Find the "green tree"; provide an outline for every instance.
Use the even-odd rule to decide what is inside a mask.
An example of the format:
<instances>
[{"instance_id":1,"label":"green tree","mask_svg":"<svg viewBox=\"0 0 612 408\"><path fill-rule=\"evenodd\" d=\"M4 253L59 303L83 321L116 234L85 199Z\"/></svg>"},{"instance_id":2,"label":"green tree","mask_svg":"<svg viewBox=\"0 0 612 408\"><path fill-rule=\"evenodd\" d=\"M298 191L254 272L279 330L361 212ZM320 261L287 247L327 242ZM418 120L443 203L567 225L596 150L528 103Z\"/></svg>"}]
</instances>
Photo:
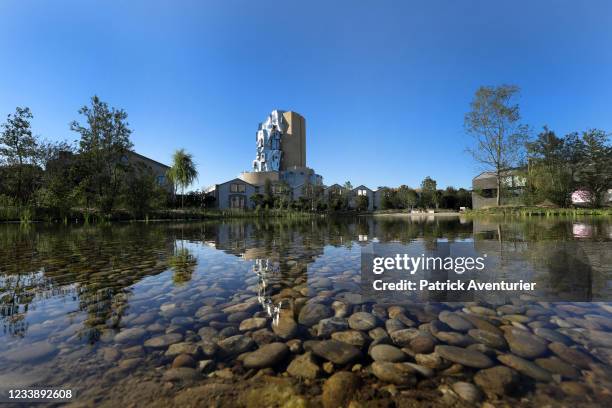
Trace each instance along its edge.
<instances>
[{"instance_id":1,"label":"green tree","mask_svg":"<svg viewBox=\"0 0 612 408\"><path fill-rule=\"evenodd\" d=\"M526 179L527 183L527 200L533 205L548 200L561 206L568 206L571 202L571 194L574 189L573 173L568 167L568 162L574 153L572 149L579 146L565 145L565 139L560 138L545 126L543 130L533 142L527 143L527 147L529 162Z\"/></svg>"},{"instance_id":2,"label":"green tree","mask_svg":"<svg viewBox=\"0 0 612 408\"><path fill-rule=\"evenodd\" d=\"M8 190L14 196L22 203L28 201L34 189L33 185L39 173L37 165L38 149L38 139L32 133L30 121L34 117L28 107L17 107L14 114L9 114L5 123L0 126L2 130L0 134L0 158L8 168L7 174L2 178L4 183L11 184Z\"/></svg>"},{"instance_id":3,"label":"green tree","mask_svg":"<svg viewBox=\"0 0 612 408\"><path fill-rule=\"evenodd\" d=\"M165 193L156 180L155 175L150 167L141 162L136 162L131 168L127 177L125 197L125 203L129 211L136 217L142 218L148 214L152 209L161 207Z\"/></svg>"},{"instance_id":4,"label":"green tree","mask_svg":"<svg viewBox=\"0 0 612 408\"><path fill-rule=\"evenodd\" d=\"M179 149L173 154L172 165L167 175L174 185L181 188L181 208L183 208L184 202L184 192L186 187L187 187L197 179L198 173L192 155L188 153L183 149Z\"/></svg>"},{"instance_id":5,"label":"green tree","mask_svg":"<svg viewBox=\"0 0 612 408\"><path fill-rule=\"evenodd\" d=\"M353 186L351 182L350 181L346 181L343 186L346 190L351 191L353 188Z\"/></svg>"},{"instance_id":6,"label":"green tree","mask_svg":"<svg viewBox=\"0 0 612 408\"><path fill-rule=\"evenodd\" d=\"M75 199L77 181L79 176L76 172L74 164L75 163L72 146L65 142L44 142L39 145L39 150L41 159L45 164L45 170L42 179L41 187L37 192L37 201L39 206L56 210L58 218L64 218L68 216Z\"/></svg>"},{"instance_id":7,"label":"green tree","mask_svg":"<svg viewBox=\"0 0 612 408\"><path fill-rule=\"evenodd\" d=\"M270 179L266 179L264 183L264 193L263 198L264 196L263 203L264 207L269 208L273 208L275 203L275 198L273 190L273 186L272 183Z\"/></svg>"},{"instance_id":8,"label":"green tree","mask_svg":"<svg viewBox=\"0 0 612 408\"><path fill-rule=\"evenodd\" d=\"M475 160L483 165L486 169L495 173L497 180L497 189L496 202L499 207L501 200L502 182L512 169L516 167L522 160L524 152L524 147L528 134L528 128L520 123L520 112L518 104L513 103L519 92L519 87L512 85L502 85L497 87L485 86L478 88L471 104L471 109L465 116L464 123L466 132L474 137L475 147L467 149Z\"/></svg>"},{"instance_id":9,"label":"green tree","mask_svg":"<svg viewBox=\"0 0 612 408\"><path fill-rule=\"evenodd\" d=\"M460 207L471 208L472 206L472 196L471 192L463 188L460 188L457 192L456 196L457 198L456 209L459 209Z\"/></svg>"},{"instance_id":10,"label":"green tree","mask_svg":"<svg viewBox=\"0 0 612 408\"><path fill-rule=\"evenodd\" d=\"M395 207L395 197L396 193L394 189L386 187L379 187L379 190L382 190L381 204L381 209L387 210L388 209L394 209Z\"/></svg>"},{"instance_id":11,"label":"green tree","mask_svg":"<svg viewBox=\"0 0 612 408\"><path fill-rule=\"evenodd\" d=\"M362 196L357 196L355 200L355 209L358 211L367 211L369 206L369 197L366 195L360 195Z\"/></svg>"},{"instance_id":12,"label":"green tree","mask_svg":"<svg viewBox=\"0 0 612 408\"><path fill-rule=\"evenodd\" d=\"M319 207L322 202L323 196L324 191L323 186L314 184L308 181L302 186L302 197L307 204L307 207L301 209L307 209L311 211L315 210Z\"/></svg>"},{"instance_id":13,"label":"green tree","mask_svg":"<svg viewBox=\"0 0 612 408\"><path fill-rule=\"evenodd\" d=\"M418 201L418 196L415 190L410 188L406 185L402 185L397 189L395 193L396 203L396 208L411 209L417 205Z\"/></svg>"},{"instance_id":14,"label":"green tree","mask_svg":"<svg viewBox=\"0 0 612 408\"><path fill-rule=\"evenodd\" d=\"M449 186L444 190L442 191L440 199L440 206L445 209L458 209L459 205L458 204L458 192L453 186Z\"/></svg>"},{"instance_id":15,"label":"green tree","mask_svg":"<svg viewBox=\"0 0 612 408\"><path fill-rule=\"evenodd\" d=\"M589 192L593 206L599 205L608 189L612 188L612 147L609 143L610 135L602 130L594 129L582 133L582 145L581 162L578 175L577 174L579 186Z\"/></svg>"},{"instance_id":16,"label":"green tree","mask_svg":"<svg viewBox=\"0 0 612 408\"><path fill-rule=\"evenodd\" d=\"M71 122L71 130L80 134L78 162L79 172L81 177L78 189L84 197L86 204L94 203L104 212L109 213L114 208L125 185L128 162L127 154L133 146L130 140L131 131L128 126L127 113L121 109L111 108L97 96L92 96L90 106L84 106L77 112L85 117L86 121L83 125L76 121Z\"/></svg>"},{"instance_id":17,"label":"green tree","mask_svg":"<svg viewBox=\"0 0 612 408\"><path fill-rule=\"evenodd\" d=\"M428 207L435 206L437 209L439 202L437 192L437 182L428 176L421 182L421 203L423 207Z\"/></svg>"},{"instance_id":18,"label":"green tree","mask_svg":"<svg viewBox=\"0 0 612 408\"><path fill-rule=\"evenodd\" d=\"M291 201L291 188L286 181L282 181L277 183L274 187L275 191L275 205L281 209L285 208L289 208Z\"/></svg>"}]
</instances>

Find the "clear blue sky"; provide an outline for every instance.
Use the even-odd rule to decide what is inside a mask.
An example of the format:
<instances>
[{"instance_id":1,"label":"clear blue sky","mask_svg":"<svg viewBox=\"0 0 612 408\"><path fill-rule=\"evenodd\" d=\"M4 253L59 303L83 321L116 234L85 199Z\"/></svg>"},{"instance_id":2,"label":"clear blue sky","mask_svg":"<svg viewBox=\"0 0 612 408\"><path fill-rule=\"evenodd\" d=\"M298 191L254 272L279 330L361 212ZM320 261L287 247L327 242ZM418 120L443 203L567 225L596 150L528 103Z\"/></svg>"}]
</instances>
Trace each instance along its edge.
<instances>
[{"instance_id":1,"label":"clear blue sky","mask_svg":"<svg viewBox=\"0 0 612 408\"><path fill-rule=\"evenodd\" d=\"M194 154L201 175L195 188L226 180L249 168L254 157L256 127L273 108L294 110L307 117L307 163L323 175L326 184L349 181L370 186L407 184L416 187L425 176L432 176L440 186L469 186L472 176L481 169L463 152L470 142L463 129L463 117L479 85L516 84L522 88L521 103L524 121L538 131L544 123L560 134L595 127L612 130L612 1L307 1L60 1L1 0L0 5L0 114L2 119L17 106L29 106L35 115L34 132L46 138L75 140L67 125L93 94L128 112L136 151L168 164L173 150L182 146Z\"/></svg>"}]
</instances>

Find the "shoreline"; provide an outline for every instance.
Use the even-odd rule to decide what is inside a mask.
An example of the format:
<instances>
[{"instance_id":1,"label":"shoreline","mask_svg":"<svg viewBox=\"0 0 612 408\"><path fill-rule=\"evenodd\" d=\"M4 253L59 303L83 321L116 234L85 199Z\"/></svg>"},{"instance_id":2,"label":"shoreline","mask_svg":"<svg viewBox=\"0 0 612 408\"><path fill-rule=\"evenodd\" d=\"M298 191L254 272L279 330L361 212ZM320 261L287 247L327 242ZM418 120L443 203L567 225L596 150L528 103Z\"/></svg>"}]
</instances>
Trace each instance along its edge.
<instances>
[{"instance_id":1,"label":"shoreline","mask_svg":"<svg viewBox=\"0 0 612 408\"><path fill-rule=\"evenodd\" d=\"M435 217L459 217L465 213L454 212L446 211L448 212L428 213L405 213L401 212L385 213L377 213L375 212L370 215L380 217L401 217L420 218L424 218L432 216Z\"/></svg>"}]
</instances>

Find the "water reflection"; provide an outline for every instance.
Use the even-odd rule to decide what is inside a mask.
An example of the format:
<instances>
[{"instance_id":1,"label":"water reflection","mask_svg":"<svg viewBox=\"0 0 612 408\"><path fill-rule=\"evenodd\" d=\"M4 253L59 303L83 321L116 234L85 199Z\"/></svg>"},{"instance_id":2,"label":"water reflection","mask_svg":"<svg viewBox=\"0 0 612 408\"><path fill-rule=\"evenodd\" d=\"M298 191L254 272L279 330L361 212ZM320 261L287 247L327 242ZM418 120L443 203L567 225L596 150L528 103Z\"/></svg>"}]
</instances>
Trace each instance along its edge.
<instances>
[{"instance_id":1,"label":"water reflection","mask_svg":"<svg viewBox=\"0 0 612 408\"><path fill-rule=\"evenodd\" d=\"M282 301L275 303L272 299L270 287L274 281L278 280L280 273L280 266L278 262L274 262L269 259L256 259L252 269L258 277L258 300L266 314L273 319L273 324L277 324L282 306Z\"/></svg>"},{"instance_id":2,"label":"water reflection","mask_svg":"<svg viewBox=\"0 0 612 408\"><path fill-rule=\"evenodd\" d=\"M176 241L173 254L168 258L168 266L173 272L173 282L178 285L183 284L191 280L191 277L197 266L197 260L188 248L186 248L184 240Z\"/></svg>"},{"instance_id":3,"label":"water reflection","mask_svg":"<svg viewBox=\"0 0 612 408\"><path fill-rule=\"evenodd\" d=\"M495 272L498 278L536 279L539 286L558 292L582 290L581 296L590 299L606 299L612 287L612 251L601 250L610 243L611 223L601 220L529 219L517 221L481 220L424 217L420 219L360 217L355 219L261 220L238 220L227 222L132 224L117 224L102 227L33 225L26 229L13 225L0 225L0 317L4 350L0 355L0 376L23 370L49 370L49 384L85 378L99 379L114 362L111 357L116 352L129 360L137 358L142 366L159 367L167 363L163 354L143 346L146 339L166 333L187 342L196 341L203 326L235 334L242 319L254 316L277 320L282 309L293 309L297 298L339 299L357 307L366 307L359 298L360 250L371 242L395 242L433 249L440 242L469 242L475 251L488 253L496 262ZM8 356L47 341L52 352L15 360ZM148 333L130 343L117 335L134 328ZM497 295L489 300L493 305L511 301ZM246 305L244 310L232 311L235 305ZM559 316L567 317L567 313L558 310Z\"/></svg>"},{"instance_id":4,"label":"water reflection","mask_svg":"<svg viewBox=\"0 0 612 408\"><path fill-rule=\"evenodd\" d=\"M32 303L44 304L51 298L67 299L63 308L66 313L84 313L83 327L78 336L94 343L100 336L100 327L120 327L123 313L129 306L132 286L143 278L171 270L173 284L186 285L198 269L198 254L203 243L252 263L252 270L258 276L262 306L272 312L282 306L271 301L273 287L278 288L283 279L306 279L308 266L323 255L326 247L350 247L374 241L409 243L418 239L431 248L439 238L450 241L474 239L474 249L496 256L499 261L498 277L511 273L516 279L537 267L549 271L541 285L553 284L559 290L578 281L587 283L584 288L605 289L609 281L609 256L590 243L609 241L610 224L600 221L531 220L511 223L492 220L422 219L413 220L362 217L349 220L267 221L152 225L117 225L102 227L63 227L35 226L25 229L12 225L3 225L0 234L0 313L5 335L24 337L31 320L27 319ZM40 312L31 316L38 321ZM66 306L75 301L74 308Z\"/></svg>"}]
</instances>

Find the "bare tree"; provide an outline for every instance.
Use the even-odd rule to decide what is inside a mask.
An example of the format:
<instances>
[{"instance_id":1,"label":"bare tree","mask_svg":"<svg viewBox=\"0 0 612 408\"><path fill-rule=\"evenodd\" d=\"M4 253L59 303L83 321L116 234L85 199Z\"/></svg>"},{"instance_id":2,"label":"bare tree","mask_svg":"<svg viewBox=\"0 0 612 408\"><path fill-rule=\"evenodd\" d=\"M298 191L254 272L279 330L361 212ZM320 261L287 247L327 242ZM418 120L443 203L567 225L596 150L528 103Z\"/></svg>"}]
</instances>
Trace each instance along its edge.
<instances>
[{"instance_id":1,"label":"bare tree","mask_svg":"<svg viewBox=\"0 0 612 408\"><path fill-rule=\"evenodd\" d=\"M496 174L497 181L497 190L496 203L499 207L501 200L501 191L504 179L522 160L528 135L528 127L519 123L520 119L519 105L513 102L519 92L519 87L512 85L502 85L497 87L483 86L478 89L473 100L470 105L471 109L465 116L464 123L467 133L475 138L475 147L467 149L474 159Z\"/></svg>"}]
</instances>

